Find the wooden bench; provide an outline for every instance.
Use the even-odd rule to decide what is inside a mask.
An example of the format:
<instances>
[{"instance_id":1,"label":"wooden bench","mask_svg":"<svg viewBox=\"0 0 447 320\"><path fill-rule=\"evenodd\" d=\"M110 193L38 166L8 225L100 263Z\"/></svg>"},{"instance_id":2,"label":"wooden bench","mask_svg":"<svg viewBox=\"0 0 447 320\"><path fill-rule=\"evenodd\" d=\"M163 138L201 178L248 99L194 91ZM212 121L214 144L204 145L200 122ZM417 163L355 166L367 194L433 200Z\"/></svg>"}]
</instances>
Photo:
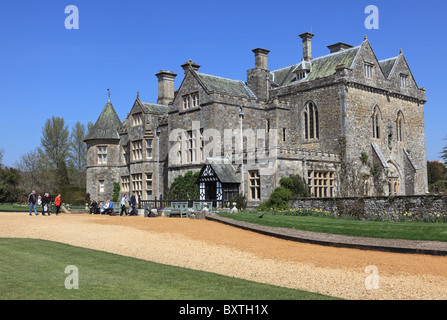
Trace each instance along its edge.
<instances>
[{"instance_id":1,"label":"wooden bench","mask_svg":"<svg viewBox=\"0 0 447 320\"><path fill-rule=\"evenodd\" d=\"M171 217L179 215L181 217L187 217L188 213L188 202L171 202L171 206L169 207L164 209L170 218Z\"/></svg>"}]
</instances>

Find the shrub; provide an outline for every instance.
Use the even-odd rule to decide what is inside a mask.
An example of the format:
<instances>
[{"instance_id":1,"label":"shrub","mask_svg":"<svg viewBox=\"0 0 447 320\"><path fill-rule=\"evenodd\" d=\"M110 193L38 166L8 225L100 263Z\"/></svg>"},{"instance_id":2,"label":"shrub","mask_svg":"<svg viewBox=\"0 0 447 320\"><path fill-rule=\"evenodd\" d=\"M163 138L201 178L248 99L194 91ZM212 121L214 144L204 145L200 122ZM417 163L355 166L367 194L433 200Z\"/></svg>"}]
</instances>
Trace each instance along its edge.
<instances>
[{"instance_id":1,"label":"shrub","mask_svg":"<svg viewBox=\"0 0 447 320\"><path fill-rule=\"evenodd\" d=\"M236 202L236 208L239 210L245 210L247 205L247 200L245 196L241 194L236 195L238 196L232 197L230 198L229 202L231 207L233 202Z\"/></svg>"},{"instance_id":2,"label":"shrub","mask_svg":"<svg viewBox=\"0 0 447 320\"><path fill-rule=\"evenodd\" d=\"M269 200L265 201L266 202L261 203L258 209L262 211L267 211L272 209L279 210L287 210L289 207L289 201L292 195L292 193L290 189L281 186L276 188L275 189L270 196Z\"/></svg>"},{"instance_id":3,"label":"shrub","mask_svg":"<svg viewBox=\"0 0 447 320\"><path fill-rule=\"evenodd\" d=\"M307 187L302 177L298 175L291 175L291 176L284 178L283 177L280 181L281 186L290 190L292 194L290 199L294 199L302 197L309 197L310 195Z\"/></svg>"}]
</instances>

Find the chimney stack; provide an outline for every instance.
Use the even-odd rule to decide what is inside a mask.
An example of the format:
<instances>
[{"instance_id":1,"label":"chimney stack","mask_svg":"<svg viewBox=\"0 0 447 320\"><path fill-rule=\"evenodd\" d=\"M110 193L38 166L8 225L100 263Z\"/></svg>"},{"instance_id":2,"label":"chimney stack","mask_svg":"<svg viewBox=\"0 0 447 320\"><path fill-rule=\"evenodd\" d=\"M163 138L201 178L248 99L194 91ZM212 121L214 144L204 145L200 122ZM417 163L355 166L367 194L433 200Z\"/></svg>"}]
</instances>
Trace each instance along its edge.
<instances>
[{"instance_id":1,"label":"chimney stack","mask_svg":"<svg viewBox=\"0 0 447 320\"><path fill-rule=\"evenodd\" d=\"M311 40L315 35L311 33L307 32L300 35L299 36L301 37L303 44L303 60L306 61L311 61L312 59L312 51Z\"/></svg>"},{"instance_id":2,"label":"chimney stack","mask_svg":"<svg viewBox=\"0 0 447 320\"><path fill-rule=\"evenodd\" d=\"M174 73L170 71L160 70L156 75L158 79L158 95L157 104L167 105L174 100L174 81L177 74Z\"/></svg>"},{"instance_id":3,"label":"chimney stack","mask_svg":"<svg viewBox=\"0 0 447 320\"><path fill-rule=\"evenodd\" d=\"M354 46L344 43L340 42L335 44L327 46L327 47L330 51L330 53L334 53L349 49L353 47Z\"/></svg>"},{"instance_id":4,"label":"chimney stack","mask_svg":"<svg viewBox=\"0 0 447 320\"><path fill-rule=\"evenodd\" d=\"M255 69L259 69L268 70L267 56L270 51L265 49L260 48L257 48L252 50L252 51L255 55Z\"/></svg>"},{"instance_id":5,"label":"chimney stack","mask_svg":"<svg viewBox=\"0 0 447 320\"><path fill-rule=\"evenodd\" d=\"M247 70L247 84L250 89L254 92L258 99L268 99L269 93L269 78L270 72L267 68L267 56L270 51L265 49L258 48L251 51L255 54L255 68Z\"/></svg>"},{"instance_id":6,"label":"chimney stack","mask_svg":"<svg viewBox=\"0 0 447 320\"><path fill-rule=\"evenodd\" d=\"M201 66L194 62L190 59L191 60L187 61L182 65L180 66L183 68L184 72L185 76L186 74L190 67L191 68L195 71L197 72L198 70Z\"/></svg>"}]
</instances>

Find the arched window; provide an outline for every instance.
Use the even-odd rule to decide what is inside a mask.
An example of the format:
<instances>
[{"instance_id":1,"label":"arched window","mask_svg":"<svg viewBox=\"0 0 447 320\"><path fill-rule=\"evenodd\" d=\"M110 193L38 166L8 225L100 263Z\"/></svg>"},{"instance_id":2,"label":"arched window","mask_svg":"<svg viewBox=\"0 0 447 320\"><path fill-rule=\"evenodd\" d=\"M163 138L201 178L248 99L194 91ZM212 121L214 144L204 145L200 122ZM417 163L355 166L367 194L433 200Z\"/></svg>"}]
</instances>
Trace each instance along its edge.
<instances>
[{"instance_id":1,"label":"arched window","mask_svg":"<svg viewBox=\"0 0 447 320\"><path fill-rule=\"evenodd\" d=\"M380 115L379 108L376 106L373 111L372 118L372 128L373 138L378 139L380 139Z\"/></svg>"},{"instance_id":2,"label":"arched window","mask_svg":"<svg viewBox=\"0 0 447 320\"><path fill-rule=\"evenodd\" d=\"M309 102L305 107L303 117L304 115L304 136L305 140L318 140L319 138L319 117L318 110L314 103L313 102Z\"/></svg>"},{"instance_id":3,"label":"arched window","mask_svg":"<svg viewBox=\"0 0 447 320\"><path fill-rule=\"evenodd\" d=\"M398 143L403 141L404 127L403 129L404 120L403 115L401 111L399 111L397 115L396 122L396 135Z\"/></svg>"}]
</instances>

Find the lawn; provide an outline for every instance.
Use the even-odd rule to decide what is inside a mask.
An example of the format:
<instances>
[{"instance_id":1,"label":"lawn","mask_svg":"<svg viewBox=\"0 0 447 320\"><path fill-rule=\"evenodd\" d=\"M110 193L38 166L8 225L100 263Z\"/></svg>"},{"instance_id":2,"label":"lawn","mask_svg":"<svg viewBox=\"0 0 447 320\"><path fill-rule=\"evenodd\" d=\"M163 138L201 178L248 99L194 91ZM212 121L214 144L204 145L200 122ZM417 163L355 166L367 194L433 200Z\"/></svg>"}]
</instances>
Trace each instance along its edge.
<instances>
[{"instance_id":1,"label":"lawn","mask_svg":"<svg viewBox=\"0 0 447 320\"><path fill-rule=\"evenodd\" d=\"M321 300L334 298L313 293L258 283L201 271L159 264L129 257L42 240L0 238L0 300L111 300L115 299L124 300ZM79 273L79 288L70 290L65 287L66 278L75 275L64 271L67 266L76 266Z\"/></svg>"},{"instance_id":2,"label":"lawn","mask_svg":"<svg viewBox=\"0 0 447 320\"><path fill-rule=\"evenodd\" d=\"M268 226L287 228L292 228L300 230L355 236L371 237L391 239L425 240L428 241L447 241L447 223L398 222L384 221L368 221L352 220L336 218L311 216L294 216L283 214L276 214L266 213L262 218L258 218L261 213L251 212L244 212L235 214L220 214L221 216L247 222Z\"/></svg>"},{"instance_id":3,"label":"lawn","mask_svg":"<svg viewBox=\"0 0 447 320\"><path fill-rule=\"evenodd\" d=\"M0 213L1 211L6 212L29 212L29 205L27 204L16 204L4 203L0 203ZM37 211L38 211L40 214L42 210L41 206L36 206Z\"/></svg>"}]
</instances>

